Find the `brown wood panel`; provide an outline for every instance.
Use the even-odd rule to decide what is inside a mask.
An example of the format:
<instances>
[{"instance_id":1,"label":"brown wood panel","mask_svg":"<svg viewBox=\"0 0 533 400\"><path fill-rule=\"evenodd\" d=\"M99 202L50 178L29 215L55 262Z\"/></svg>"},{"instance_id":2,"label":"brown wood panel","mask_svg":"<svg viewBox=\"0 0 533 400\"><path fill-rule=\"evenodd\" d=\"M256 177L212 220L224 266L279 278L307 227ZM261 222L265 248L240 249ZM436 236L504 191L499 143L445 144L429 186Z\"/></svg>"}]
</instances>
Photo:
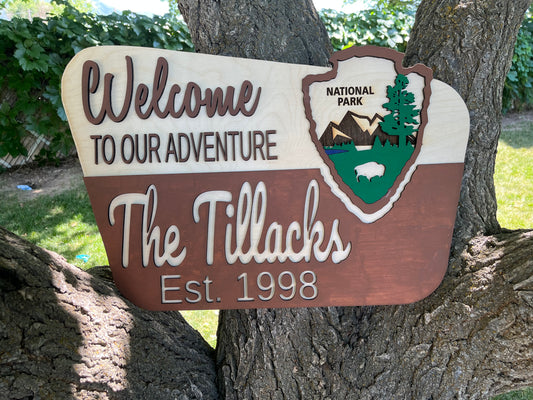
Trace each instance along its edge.
<instances>
[{"instance_id":1,"label":"brown wood panel","mask_svg":"<svg viewBox=\"0 0 533 400\"><path fill-rule=\"evenodd\" d=\"M117 177L89 177L85 180L117 285L123 294L139 306L158 310L183 309L338 306L378 304L398 304L416 301L431 293L439 284L446 269L463 164L419 165L401 198L386 216L371 224L365 224L347 210L323 182L319 170L297 170L247 173L125 176ZM314 222L322 221L326 242L337 219L342 247L352 246L347 258L338 263L332 261L333 250L325 261L320 262L312 251L309 261L293 262L289 260L257 263L227 262L224 248L227 223L235 227L237 217L228 218L226 211L229 204L237 209L239 194L244 182L249 182L253 194L258 184L264 181L267 197L265 222L260 237L259 254L263 251L268 226L276 221L282 228L284 250L286 230L295 221L303 228L305 201L309 183L314 180L318 181L319 192L317 213ZM181 264L173 267L166 263L160 267L155 266L152 247L148 266L142 266L143 208L151 216L153 199L146 205L131 205L131 213L129 265L125 269L122 265L123 228L125 205L115 208L115 224L111 227L108 211L111 200L125 193L146 194L151 184L157 190L157 208L152 227L158 226L163 240L167 229L174 224L179 229L180 243L174 255L186 247L186 256ZM208 239L209 202L199 207L199 222L195 222L193 216L194 201L204 192L218 190L231 193L232 201L216 203L213 263L208 265L206 246ZM181 300L181 303L162 304L161 276L176 276L180 279L165 278L165 286L180 289L165 291L166 300ZM256 282L258 274L263 274L263 289L268 287L272 275L276 286L272 299L266 300L272 291L258 289ZM293 289L281 290L278 279L281 274L283 287L289 288L292 274L296 283L296 292L291 300L283 300L280 296L291 297ZM244 296L244 272L248 283L248 296L254 301L237 301ZM294 253L301 250L304 239L293 240ZM250 249L250 231L246 232L243 250ZM311 283L316 275L316 298ZM299 290L305 283L311 286L303 290L303 298Z\"/></svg>"}]
</instances>

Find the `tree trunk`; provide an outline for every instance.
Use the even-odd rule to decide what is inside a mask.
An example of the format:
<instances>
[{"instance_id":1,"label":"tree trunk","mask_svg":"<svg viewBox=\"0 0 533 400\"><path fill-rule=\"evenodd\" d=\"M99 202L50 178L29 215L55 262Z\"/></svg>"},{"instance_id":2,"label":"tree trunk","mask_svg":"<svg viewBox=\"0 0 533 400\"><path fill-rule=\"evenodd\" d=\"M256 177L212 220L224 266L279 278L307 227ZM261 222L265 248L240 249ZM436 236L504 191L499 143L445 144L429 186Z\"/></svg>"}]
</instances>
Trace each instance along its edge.
<instances>
[{"instance_id":1,"label":"tree trunk","mask_svg":"<svg viewBox=\"0 0 533 400\"><path fill-rule=\"evenodd\" d=\"M470 112L471 124L470 137L465 159L465 168L454 236L456 249L460 252L464 243L474 236L480 234L491 234L500 231L496 216L497 206L493 179L497 145L501 130L502 94L506 76L511 64L516 37L526 11L532 0L501 1L497 0L471 1L444 0L438 1L423 1L417 10L416 21L412 29L404 63L411 65L422 63L432 68L435 77L451 85L463 98Z\"/></svg>"},{"instance_id":2,"label":"tree trunk","mask_svg":"<svg viewBox=\"0 0 533 400\"><path fill-rule=\"evenodd\" d=\"M450 263L450 271L437 291L425 300L412 305L382 307L232 311L221 312L218 336L217 366L221 395L228 399L351 399L415 398L420 399L485 398L496 393L533 384L531 345L533 296L531 255L533 251L533 241L530 231L473 238L467 251L461 253L469 239L478 233L499 232L492 175L500 126L501 93L517 32L530 0L422 1L406 59L409 64L420 61L433 68L436 77L454 86L466 101L471 113L472 126L455 234L455 256ZM306 1L278 1L274 7L259 7L264 2L227 2L180 0L180 9L189 25L196 48L203 52L290 62L308 62L323 65L320 48L325 48L322 28L306 30L296 21L315 21L312 6ZM299 48L288 43L304 42Z\"/></svg>"},{"instance_id":3,"label":"tree trunk","mask_svg":"<svg viewBox=\"0 0 533 400\"><path fill-rule=\"evenodd\" d=\"M332 48L324 26L321 22L311 0L281 1L260 1L228 0L224 1L212 0L201 1L179 0L179 8L187 23L196 51L204 53L313 65L327 65Z\"/></svg>"},{"instance_id":4,"label":"tree trunk","mask_svg":"<svg viewBox=\"0 0 533 400\"><path fill-rule=\"evenodd\" d=\"M215 366L211 347L184 320L178 312L150 312L142 310L120 297L114 285L66 263L61 256L41 249L19 238L0 227L0 399L7 399L209 399L218 398L215 383Z\"/></svg>"}]
</instances>

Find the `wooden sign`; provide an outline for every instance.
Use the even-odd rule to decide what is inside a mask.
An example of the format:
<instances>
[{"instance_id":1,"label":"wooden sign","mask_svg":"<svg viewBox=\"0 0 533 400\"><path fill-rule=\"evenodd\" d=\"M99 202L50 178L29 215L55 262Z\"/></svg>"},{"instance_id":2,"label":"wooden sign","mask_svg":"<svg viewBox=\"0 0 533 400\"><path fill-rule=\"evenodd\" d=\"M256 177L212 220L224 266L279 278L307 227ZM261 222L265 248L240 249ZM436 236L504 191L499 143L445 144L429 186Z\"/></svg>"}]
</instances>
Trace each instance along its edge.
<instances>
[{"instance_id":1,"label":"wooden sign","mask_svg":"<svg viewBox=\"0 0 533 400\"><path fill-rule=\"evenodd\" d=\"M432 78L431 70L421 65L406 69L401 66L402 53L375 47L350 48L333 55L329 68L131 47L96 47L79 52L66 68L62 83L62 96L84 174L85 181L116 283L122 294L141 307L154 310L376 305L411 303L428 295L439 285L446 270L459 193L469 128L468 111L458 94L449 86Z\"/></svg>"}]
</instances>

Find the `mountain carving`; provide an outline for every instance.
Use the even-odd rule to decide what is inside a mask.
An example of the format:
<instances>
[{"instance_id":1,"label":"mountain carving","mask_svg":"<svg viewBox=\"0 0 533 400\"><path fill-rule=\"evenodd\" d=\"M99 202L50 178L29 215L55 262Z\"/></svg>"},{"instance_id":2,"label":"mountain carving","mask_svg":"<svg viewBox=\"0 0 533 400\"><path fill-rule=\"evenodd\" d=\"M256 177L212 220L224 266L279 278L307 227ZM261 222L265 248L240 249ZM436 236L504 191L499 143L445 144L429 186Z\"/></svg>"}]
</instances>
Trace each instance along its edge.
<instances>
[{"instance_id":1,"label":"mountain carving","mask_svg":"<svg viewBox=\"0 0 533 400\"><path fill-rule=\"evenodd\" d=\"M327 147L352 143L356 146L373 146L377 137L383 146L387 141L392 145L398 145L399 141L399 137L395 135L390 135L382 131L379 122L383 122L383 117L378 114L374 114L372 118L354 113L349 110L345 115L340 123L330 122L325 130L319 140L323 147ZM414 136L408 138L410 142L414 144L415 140Z\"/></svg>"}]
</instances>

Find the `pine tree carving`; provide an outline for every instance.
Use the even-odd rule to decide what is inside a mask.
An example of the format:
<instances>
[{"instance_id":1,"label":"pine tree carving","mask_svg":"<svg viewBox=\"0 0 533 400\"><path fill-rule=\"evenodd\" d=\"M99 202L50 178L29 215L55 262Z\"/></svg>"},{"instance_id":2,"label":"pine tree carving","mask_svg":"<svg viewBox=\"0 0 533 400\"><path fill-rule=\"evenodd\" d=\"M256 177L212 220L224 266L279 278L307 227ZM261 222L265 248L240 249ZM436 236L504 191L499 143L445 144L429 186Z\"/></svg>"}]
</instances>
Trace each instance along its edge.
<instances>
[{"instance_id":1,"label":"pine tree carving","mask_svg":"<svg viewBox=\"0 0 533 400\"><path fill-rule=\"evenodd\" d=\"M415 99L413 93L407 91L406 88L409 83L408 78L404 75L398 73L393 86L387 85L387 98L390 100L382 106L391 112L384 116L384 120L379 124L386 134L399 136L399 147L405 147L407 143L408 138L411 138L410 142L414 142L414 135L418 130L420 109L416 109L414 103Z\"/></svg>"}]
</instances>

